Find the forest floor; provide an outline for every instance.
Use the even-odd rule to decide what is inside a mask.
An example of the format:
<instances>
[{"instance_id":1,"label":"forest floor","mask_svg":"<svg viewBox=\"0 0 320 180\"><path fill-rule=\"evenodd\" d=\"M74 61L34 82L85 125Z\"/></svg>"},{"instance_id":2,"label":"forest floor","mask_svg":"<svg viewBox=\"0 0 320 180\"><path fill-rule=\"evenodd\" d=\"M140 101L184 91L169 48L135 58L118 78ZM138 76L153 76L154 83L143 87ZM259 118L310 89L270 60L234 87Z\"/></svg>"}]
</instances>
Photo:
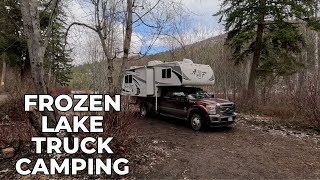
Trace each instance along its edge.
<instances>
[{"instance_id":1,"label":"forest floor","mask_svg":"<svg viewBox=\"0 0 320 180\"><path fill-rule=\"evenodd\" d=\"M130 163L130 175L126 178L133 179L201 179L266 179L315 179L320 178L320 133L292 130L277 125L275 126L263 118L259 117L242 115L233 126L232 128L212 128L199 132L193 131L186 123L181 121L163 117L149 118L139 118L134 125L136 130L137 146L132 153L128 154ZM0 179L5 179L22 178L15 171L15 162L22 157L28 157L32 159L43 158L44 155L36 155L31 152L20 154L11 159L0 159ZM40 176L43 179L52 179L69 178L67 177L50 177ZM84 174L73 178L79 178L83 179L89 177ZM24 179L39 179L39 176L33 177L28 176ZM102 178L98 176L92 178Z\"/></svg>"},{"instance_id":2,"label":"forest floor","mask_svg":"<svg viewBox=\"0 0 320 180\"><path fill-rule=\"evenodd\" d=\"M8 98L8 94L2 93L0 93L0 105L3 105L6 101Z\"/></svg>"},{"instance_id":3,"label":"forest floor","mask_svg":"<svg viewBox=\"0 0 320 180\"><path fill-rule=\"evenodd\" d=\"M267 122L270 120L260 117L248 116L242 115L237 122L232 128L222 128L210 129L200 132L195 132L183 122L168 118L140 119L137 123L138 135L139 141L144 143L158 154L149 164L132 171L135 177L142 178L146 178L200 179L297 179L316 179L320 178L320 133L292 130Z\"/></svg>"}]
</instances>

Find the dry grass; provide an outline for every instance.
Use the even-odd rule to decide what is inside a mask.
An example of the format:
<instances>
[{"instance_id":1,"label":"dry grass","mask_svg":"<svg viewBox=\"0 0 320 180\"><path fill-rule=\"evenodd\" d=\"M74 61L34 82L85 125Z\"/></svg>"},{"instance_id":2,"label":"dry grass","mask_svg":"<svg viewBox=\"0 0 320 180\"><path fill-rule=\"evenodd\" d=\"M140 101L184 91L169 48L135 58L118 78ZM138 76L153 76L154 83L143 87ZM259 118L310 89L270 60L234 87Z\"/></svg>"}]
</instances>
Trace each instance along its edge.
<instances>
[{"instance_id":1,"label":"dry grass","mask_svg":"<svg viewBox=\"0 0 320 180\"><path fill-rule=\"evenodd\" d=\"M78 133L71 133L67 136L71 137L74 136L81 138L90 137L102 137L104 138L113 137L110 146L113 151L118 155L125 154L131 150L132 146L135 142L135 132L134 125L135 121L140 115L130 106L126 98L122 98L121 104L121 111L119 112L112 111L103 113L91 112L73 112L67 113L68 118L71 125L72 125L71 118L72 116L76 115L81 117L85 116L96 115L102 115L104 118L103 125L103 129L104 129L103 133L85 133L81 131ZM89 129L89 121L85 122L85 126Z\"/></svg>"},{"instance_id":2,"label":"dry grass","mask_svg":"<svg viewBox=\"0 0 320 180\"><path fill-rule=\"evenodd\" d=\"M48 93L55 97L59 95L65 94L67 95L71 93L71 88L68 86L55 86L57 87L50 88L48 91Z\"/></svg>"},{"instance_id":3,"label":"dry grass","mask_svg":"<svg viewBox=\"0 0 320 180\"><path fill-rule=\"evenodd\" d=\"M285 123L290 123L295 125L299 125L302 127L306 127L314 129L320 131L320 95L319 91L314 84L310 84L304 91L306 92L302 95L304 96L299 96L293 91L289 93L278 92L276 93L272 93L266 101L262 101L261 98L256 98L253 100L249 101L245 98L238 98L236 101L237 106L239 111L250 114L256 114L273 117L280 119Z\"/></svg>"},{"instance_id":4,"label":"dry grass","mask_svg":"<svg viewBox=\"0 0 320 180\"><path fill-rule=\"evenodd\" d=\"M104 132L102 133L85 133L81 132L77 133L70 133L69 136L73 135L81 138L88 137L113 137L111 144L111 149L118 154L124 154L130 150L135 140L133 125L135 121L139 114L131 108L126 98L123 98L121 108L121 112L106 112L103 114L99 114L104 116L104 120L103 124ZM29 113L24 111L24 102L23 97L19 96L15 97L11 96L5 105L0 107L0 148L11 146L19 146L24 143L31 141L31 137L37 135L34 129L31 125L29 121ZM69 117L70 125L71 123L71 116L76 115L84 116L85 115L99 115L93 112L81 113L68 112L64 113ZM89 122L87 122L86 126L89 127Z\"/></svg>"},{"instance_id":5,"label":"dry grass","mask_svg":"<svg viewBox=\"0 0 320 180\"><path fill-rule=\"evenodd\" d=\"M28 113L24 112L24 104L23 97L19 96L13 97L15 96L10 96L12 97L9 97L6 103L0 107L0 147L15 146L13 147L19 146L25 142L27 142L31 140L31 138L35 133L29 122L29 117Z\"/></svg>"}]
</instances>

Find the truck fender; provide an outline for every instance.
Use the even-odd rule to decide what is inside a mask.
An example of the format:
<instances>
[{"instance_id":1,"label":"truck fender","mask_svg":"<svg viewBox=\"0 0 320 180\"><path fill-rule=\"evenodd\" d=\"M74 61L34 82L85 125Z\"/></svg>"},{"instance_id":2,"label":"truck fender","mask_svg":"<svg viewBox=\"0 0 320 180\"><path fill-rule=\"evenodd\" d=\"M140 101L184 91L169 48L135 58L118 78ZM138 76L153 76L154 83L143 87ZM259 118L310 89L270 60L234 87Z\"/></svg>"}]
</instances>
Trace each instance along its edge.
<instances>
[{"instance_id":1,"label":"truck fender","mask_svg":"<svg viewBox=\"0 0 320 180\"><path fill-rule=\"evenodd\" d=\"M193 106L190 108L189 109L187 113L187 119L189 119L192 114L196 111L201 113L202 114L207 114L208 113L206 109L203 105L196 105L198 106Z\"/></svg>"}]
</instances>

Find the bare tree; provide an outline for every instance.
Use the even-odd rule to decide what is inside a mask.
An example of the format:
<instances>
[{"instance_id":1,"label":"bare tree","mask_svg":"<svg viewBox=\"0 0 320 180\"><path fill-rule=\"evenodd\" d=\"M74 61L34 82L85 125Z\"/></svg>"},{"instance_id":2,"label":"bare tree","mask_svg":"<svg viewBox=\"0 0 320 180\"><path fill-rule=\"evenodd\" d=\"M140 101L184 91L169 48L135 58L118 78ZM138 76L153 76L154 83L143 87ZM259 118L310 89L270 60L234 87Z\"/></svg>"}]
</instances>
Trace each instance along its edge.
<instances>
[{"instance_id":1,"label":"bare tree","mask_svg":"<svg viewBox=\"0 0 320 180\"><path fill-rule=\"evenodd\" d=\"M21 0L21 9L24 28L24 33L27 39L27 44L31 66L31 72L36 94L47 94L47 89L46 85L44 81L44 57L46 49L48 45L48 38L51 32L52 25L52 21L55 16L55 11L57 7L59 0L52 0L48 6L51 11L50 22L45 32L41 32L40 26L39 7L38 0ZM48 117L48 122L49 126L53 127L56 123L55 117L53 113L48 111L41 113ZM38 131L41 131L41 121L38 117L38 119L34 119L33 125L35 126Z\"/></svg>"},{"instance_id":2,"label":"bare tree","mask_svg":"<svg viewBox=\"0 0 320 180\"><path fill-rule=\"evenodd\" d=\"M123 72L124 72L126 68L128 63L130 47L131 43L132 34L132 30L133 18L132 20L133 12L133 4L132 0L127 0L127 15L125 32L123 48L123 56L121 64L120 73L120 77L118 80L117 88L117 92L118 94L121 90L122 80L124 76Z\"/></svg>"},{"instance_id":3,"label":"bare tree","mask_svg":"<svg viewBox=\"0 0 320 180\"><path fill-rule=\"evenodd\" d=\"M108 87L107 92L114 93L114 90L119 91L122 81L122 75L127 66L130 54L135 54L129 49L131 49L133 29L141 25L153 29L154 34L151 41L150 46L152 46L154 42L158 37L164 26L167 26L168 19L173 18L172 13L167 9L171 8L167 5L168 1L160 3L162 0L157 0L155 3L148 0L143 0L139 1L127 0L125 5L123 0L90 0L89 2L94 8L93 14L94 18L94 23L93 25L80 22L72 22L67 29L66 36L74 24L75 25L86 27L94 31L99 38L106 60L107 67L104 71L107 75L107 81ZM119 71L115 71L114 64L114 60L122 55L122 58ZM123 38L119 40L117 37L121 36L118 31L120 26L123 26ZM117 46L117 40L121 41L122 47ZM137 55L143 55L140 51ZM114 85L115 89L110 88ZM133 20L133 16L137 18ZM169 2L173 4L173 1ZM160 9L157 9L158 5ZM144 20L148 18L148 21Z\"/></svg>"},{"instance_id":4,"label":"bare tree","mask_svg":"<svg viewBox=\"0 0 320 180\"><path fill-rule=\"evenodd\" d=\"M109 0L111 1L103 0L90 0L90 2L94 8L94 25L91 25L79 22L75 22L71 23L67 29L66 36L67 36L69 31L72 26L77 25L81 26L86 27L96 32L99 38L104 55L106 59L107 69L105 69L107 76L106 82L108 86L106 91L112 93L113 89L111 88L113 81L113 73L112 73L114 69L113 65L113 61L116 57L116 52L114 48L114 39L115 31L114 26L116 19L117 7L121 1Z\"/></svg>"}]
</instances>

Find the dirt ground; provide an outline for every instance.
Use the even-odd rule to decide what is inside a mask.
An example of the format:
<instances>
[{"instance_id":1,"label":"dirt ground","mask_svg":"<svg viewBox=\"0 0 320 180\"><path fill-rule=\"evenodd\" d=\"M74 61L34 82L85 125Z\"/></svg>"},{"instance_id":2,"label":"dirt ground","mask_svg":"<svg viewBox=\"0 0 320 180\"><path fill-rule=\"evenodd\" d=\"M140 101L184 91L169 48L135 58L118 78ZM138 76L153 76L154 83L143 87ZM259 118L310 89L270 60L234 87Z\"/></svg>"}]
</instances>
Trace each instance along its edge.
<instances>
[{"instance_id":1,"label":"dirt ground","mask_svg":"<svg viewBox=\"0 0 320 180\"><path fill-rule=\"evenodd\" d=\"M4 105L2 104L5 103L5 102L8 97L8 95L3 93L0 93L0 105Z\"/></svg>"},{"instance_id":2,"label":"dirt ground","mask_svg":"<svg viewBox=\"0 0 320 180\"><path fill-rule=\"evenodd\" d=\"M168 118L159 117L155 118L139 118L134 126L136 130L137 140L138 147L131 153L129 158L130 164L130 175L125 178L131 179L243 179L320 179L320 135L316 133L293 131L263 123L253 122L252 118L241 117L232 128L224 128L208 129L204 131L198 132L193 131L185 122ZM16 161L22 157L30 157L33 159L40 158L29 152L22 155L18 155L11 159L0 159L0 179L5 179L22 178L15 171L14 166ZM24 177L24 179L60 179L69 178L64 176L46 177L40 175L35 177ZM84 174L75 178L87 179L94 178L106 179L100 176L89 177Z\"/></svg>"},{"instance_id":3,"label":"dirt ground","mask_svg":"<svg viewBox=\"0 0 320 180\"><path fill-rule=\"evenodd\" d=\"M198 179L267 179L316 179L320 178L320 136L316 134L290 131L280 128L274 128L267 126L254 125L249 121L244 118L240 118L236 124L231 128L209 129L202 132L195 132L184 123L176 120L160 117L162 118L144 119L140 119L136 124L140 141L148 144L150 148L163 158L154 157L154 161L150 163L150 168L148 172L148 167L137 169L138 173L133 171L137 178L146 178ZM140 173L143 169L147 169L144 173Z\"/></svg>"}]
</instances>

